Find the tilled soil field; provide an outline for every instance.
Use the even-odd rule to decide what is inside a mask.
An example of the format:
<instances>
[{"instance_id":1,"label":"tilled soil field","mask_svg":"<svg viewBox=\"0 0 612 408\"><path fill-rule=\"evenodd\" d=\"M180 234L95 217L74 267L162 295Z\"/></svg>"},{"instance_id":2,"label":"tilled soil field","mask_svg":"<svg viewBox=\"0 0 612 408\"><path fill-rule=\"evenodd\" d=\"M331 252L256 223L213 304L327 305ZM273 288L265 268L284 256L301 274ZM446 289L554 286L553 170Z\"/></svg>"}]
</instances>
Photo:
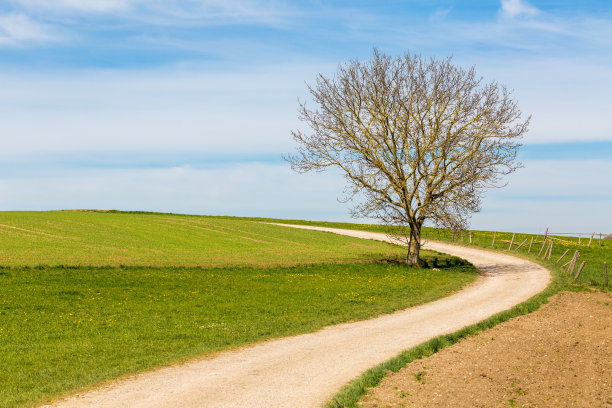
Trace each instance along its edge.
<instances>
[{"instance_id":1,"label":"tilled soil field","mask_svg":"<svg viewBox=\"0 0 612 408\"><path fill-rule=\"evenodd\" d=\"M398 407L516 407L612 407L612 294L599 292L591 293L575 293L563 292L554 296L536 312L516 318L449 347L429 357L413 362L398 372L388 376L359 403L359 407L367 408Z\"/></svg>"}]
</instances>

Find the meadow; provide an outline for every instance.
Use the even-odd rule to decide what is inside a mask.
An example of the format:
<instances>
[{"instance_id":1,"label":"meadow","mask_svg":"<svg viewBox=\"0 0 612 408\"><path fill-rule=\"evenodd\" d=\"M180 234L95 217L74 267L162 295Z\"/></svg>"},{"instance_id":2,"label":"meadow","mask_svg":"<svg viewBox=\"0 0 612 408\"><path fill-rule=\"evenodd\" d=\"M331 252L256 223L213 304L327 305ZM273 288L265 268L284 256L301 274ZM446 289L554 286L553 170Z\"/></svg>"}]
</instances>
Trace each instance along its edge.
<instances>
[{"instance_id":1,"label":"meadow","mask_svg":"<svg viewBox=\"0 0 612 408\"><path fill-rule=\"evenodd\" d=\"M0 407L32 406L84 387L94 386L121 376L272 338L314 331L327 325L369 318L448 295L474 279L477 275L473 267L456 258L424 251L422 257L437 268L408 268L401 263L406 251L398 246L325 233L274 226L237 218L106 212L65 211L61 212L0 212Z\"/></svg>"},{"instance_id":2,"label":"meadow","mask_svg":"<svg viewBox=\"0 0 612 408\"><path fill-rule=\"evenodd\" d=\"M53 211L49 212L0 212L0 265L7 266L123 266L189 266L212 267L243 266L288 266L308 263L370 261L395 256L400 250L387 244L354 239L337 235L285 228L254 221L232 218L163 214L106 212L96 211Z\"/></svg>"},{"instance_id":3,"label":"meadow","mask_svg":"<svg viewBox=\"0 0 612 408\"><path fill-rule=\"evenodd\" d=\"M563 268L563 273L559 276L567 284L574 283L592 286L600 288L608 288L612 281L612 240L594 238L588 247L589 239L567 236L548 235L548 239L554 237L554 244L549 259L545 259L543 255L545 250L540 253L544 236L540 234L517 233L505 231L494 231L472 230L470 243L470 231L453 234L451 230L429 227L422 227L422 238L452 243L458 245L478 247L483 249L509 252L513 255L531 260L544 265L549 269L561 271L562 265L569 261L576 250L581 254L573 271L575 276L580 265L584 260L585 264L580 276L575 280L569 275L567 268ZM395 229L383 225L295 220L274 220L262 218L260 220L307 225L385 233L394 233ZM604 261L608 266L608 287L605 286ZM511 251L509 251L510 242L513 242ZM530 249L530 243L533 238L533 244ZM559 260L568 249L563 259ZM492 246L494 234L495 240Z\"/></svg>"}]
</instances>

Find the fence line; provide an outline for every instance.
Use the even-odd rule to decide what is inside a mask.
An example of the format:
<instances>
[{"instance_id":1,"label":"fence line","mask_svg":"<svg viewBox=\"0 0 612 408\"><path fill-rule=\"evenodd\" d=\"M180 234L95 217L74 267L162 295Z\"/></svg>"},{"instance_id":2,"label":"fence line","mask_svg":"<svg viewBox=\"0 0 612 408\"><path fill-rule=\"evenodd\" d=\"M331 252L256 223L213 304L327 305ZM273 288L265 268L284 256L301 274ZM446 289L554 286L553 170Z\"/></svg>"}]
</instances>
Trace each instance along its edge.
<instances>
[{"instance_id":1,"label":"fence line","mask_svg":"<svg viewBox=\"0 0 612 408\"><path fill-rule=\"evenodd\" d=\"M486 231L484 236L480 235L479 231L452 229L445 230L437 229L438 237L449 237L446 231L451 234L453 241L463 243L469 239L469 245L488 245L487 240L491 239L490 248L503 248L507 251L517 252L523 247L530 254L534 244L542 246L536 249L539 257L546 260L552 260L556 264L564 262L561 266L575 282L581 277L583 272L590 277L595 270L603 279L603 285L609 286L607 262L603 261L603 271L601 271L601 264L599 260L595 265L589 259L578 261L581 256L579 249L575 249L573 254L568 260L567 256L572 249L562 244L568 244L580 247L591 247L593 240L597 241L600 249L602 245L602 240L607 234L593 232L587 233L550 232L548 227L543 234L515 233L510 232L498 234L498 231L493 231L492 238L490 232ZM589 238L588 242L582 240L582 236ZM559 256L560 251L564 251L557 259L551 258ZM572 242L571 237L578 240ZM486 238L484 243L481 238ZM564 236L561 239L558 235ZM590 262L590 266L585 265ZM606 243L605 247L610 246ZM504 239L506 237L511 239Z\"/></svg>"}]
</instances>

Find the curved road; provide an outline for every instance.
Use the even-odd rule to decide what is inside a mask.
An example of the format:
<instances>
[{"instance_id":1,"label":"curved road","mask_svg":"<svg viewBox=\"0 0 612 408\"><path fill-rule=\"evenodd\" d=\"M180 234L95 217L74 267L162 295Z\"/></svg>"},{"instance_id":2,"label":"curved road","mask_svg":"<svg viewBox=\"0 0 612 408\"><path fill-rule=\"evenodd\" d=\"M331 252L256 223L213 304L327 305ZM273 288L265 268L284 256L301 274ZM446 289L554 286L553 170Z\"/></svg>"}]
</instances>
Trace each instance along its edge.
<instances>
[{"instance_id":1,"label":"curved road","mask_svg":"<svg viewBox=\"0 0 612 408\"><path fill-rule=\"evenodd\" d=\"M466 259L482 272L475 282L456 294L433 302L369 320L332 326L313 333L268 341L204 358L142 374L54 403L51 407L144 407L151 408L174 407L255 408L320 407L342 386L368 369L396 355L433 337L458 330L518 304L545 289L550 280L550 272L537 264L504 254L434 242L426 242L424 248L446 253ZM305 226L292 226L298 228L315 229L367 239L389 240L385 234Z\"/></svg>"}]
</instances>

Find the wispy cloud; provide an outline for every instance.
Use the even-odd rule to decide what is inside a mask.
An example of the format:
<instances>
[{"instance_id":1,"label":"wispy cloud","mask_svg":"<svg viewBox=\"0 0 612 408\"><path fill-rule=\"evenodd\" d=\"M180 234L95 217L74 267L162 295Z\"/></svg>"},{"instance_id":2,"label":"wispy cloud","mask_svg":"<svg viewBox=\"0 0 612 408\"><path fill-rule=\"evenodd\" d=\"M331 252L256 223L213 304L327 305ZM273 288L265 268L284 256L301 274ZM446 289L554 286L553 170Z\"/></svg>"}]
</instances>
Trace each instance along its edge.
<instances>
[{"instance_id":1,"label":"wispy cloud","mask_svg":"<svg viewBox=\"0 0 612 408\"><path fill-rule=\"evenodd\" d=\"M195 169L188 165L154 169L84 169L63 172L47 168L44 176L34 175L27 177L12 178L0 176L0 210L34 210L80 208L96 208L159 211L168 211L197 214L322 219L349 220L347 204L338 203L337 198L341 196L344 180L340 174L313 174L301 175L291 171L287 164L269 164L252 162L234 164L213 169Z\"/></svg>"},{"instance_id":2,"label":"wispy cloud","mask_svg":"<svg viewBox=\"0 0 612 408\"><path fill-rule=\"evenodd\" d=\"M438 9L431 15L429 19L430 23L438 23L444 20L447 16L452 10L452 7L442 9Z\"/></svg>"},{"instance_id":3,"label":"wispy cloud","mask_svg":"<svg viewBox=\"0 0 612 408\"><path fill-rule=\"evenodd\" d=\"M554 55L556 57L571 53L573 58L589 60L607 58L611 52L603 52L602 46L608 50L612 42L612 19L606 14L596 14L583 11L570 12L563 10L539 10L525 2L513 0L503 0L496 13L479 16L479 20L469 19L454 10L442 16L436 12L427 20L406 25L390 24L383 26L374 38L384 43L403 43L412 50L420 50L424 49L437 54L441 52L458 55L466 53L473 54L486 53L488 57L501 55L505 58L512 53L521 53L523 57L532 53L545 57Z\"/></svg>"},{"instance_id":4,"label":"wispy cloud","mask_svg":"<svg viewBox=\"0 0 612 408\"><path fill-rule=\"evenodd\" d=\"M478 229L496 229L510 231L541 232L547 227L566 232L605 232L612 231L612 219L609 215L609 209L612 198L612 170L607 160L526 160L524 169L518 171L510 177L508 186L502 189L493 189L486 194L482 212L474 215L472 225ZM580 217L568 216L576 212L576 208L580 208Z\"/></svg>"},{"instance_id":5,"label":"wispy cloud","mask_svg":"<svg viewBox=\"0 0 612 408\"><path fill-rule=\"evenodd\" d=\"M188 23L201 25L210 24L244 23L277 24L282 20L283 16L289 13L291 8L285 2L270 0L172 0L161 1L139 0L13 0L14 6L35 15L44 14L71 16L80 15L84 17L97 15L112 14L116 17L129 20L144 21L150 24L165 25L178 25Z\"/></svg>"},{"instance_id":6,"label":"wispy cloud","mask_svg":"<svg viewBox=\"0 0 612 408\"><path fill-rule=\"evenodd\" d=\"M175 1L161 2L152 7L148 6L144 7L159 15L170 16L183 20L197 20L209 23L248 22L267 24L275 24L281 21L284 15L288 14L290 10L289 6L283 3L276 1L260 1L253 0L241 1L231 0L227 1L221 0L206 0L204 1Z\"/></svg>"},{"instance_id":7,"label":"wispy cloud","mask_svg":"<svg viewBox=\"0 0 612 408\"><path fill-rule=\"evenodd\" d=\"M34 10L48 12L64 13L68 12L101 13L105 13L128 9L139 0L14 0L14 4L30 10Z\"/></svg>"},{"instance_id":8,"label":"wispy cloud","mask_svg":"<svg viewBox=\"0 0 612 408\"><path fill-rule=\"evenodd\" d=\"M502 0L500 12L503 16L507 17L512 18L520 16L533 16L539 14L541 10L539 10L525 1L521 0Z\"/></svg>"},{"instance_id":9,"label":"wispy cloud","mask_svg":"<svg viewBox=\"0 0 612 408\"><path fill-rule=\"evenodd\" d=\"M194 151L211 154L273 153L279 155L290 150L291 139L289 131L300 124L296 117L297 98L306 92L303 80L313 78L321 66L297 63L286 65L252 67L241 70L214 70L169 68L156 70L113 71L97 70L52 75L25 73L4 73L0 78L0 128L5 136L0 157L28 153L45 153L61 151L112 151L118 149L136 151L143 146L159 151Z\"/></svg>"},{"instance_id":10,"label":"wispy cloud","mask_svg":"<svg viewBox=\"0 0 612 408\"><path fill-rule=\"evenodd\" d=\"M23 14L8 14L0 15L0 45L7 45L12 46L25 44L49 42L58 40L58 37L49 26L40 23Z\"/></svg>"},{"instance_id":11,"label":"wispy cloud","mask_svg":"<svg viewBox=\"0 0 612 408\"><path fill-rule=\"evenodd\" d=\"M139 38L160 39L160 50L167 50L163 41L189 45L213 38L217 39L221 36L211 32L205 36L201 29L215 30L227 27L288 29L299 14L298 7L280 0L166 0L162 1L144 0L9 0L5 3L0 2L0 45L46 45L53 42L70 45L89 43L107 44L106 50L115 50L123 47L148 46L139 42Z\"/></svg>"}]
</instances>

